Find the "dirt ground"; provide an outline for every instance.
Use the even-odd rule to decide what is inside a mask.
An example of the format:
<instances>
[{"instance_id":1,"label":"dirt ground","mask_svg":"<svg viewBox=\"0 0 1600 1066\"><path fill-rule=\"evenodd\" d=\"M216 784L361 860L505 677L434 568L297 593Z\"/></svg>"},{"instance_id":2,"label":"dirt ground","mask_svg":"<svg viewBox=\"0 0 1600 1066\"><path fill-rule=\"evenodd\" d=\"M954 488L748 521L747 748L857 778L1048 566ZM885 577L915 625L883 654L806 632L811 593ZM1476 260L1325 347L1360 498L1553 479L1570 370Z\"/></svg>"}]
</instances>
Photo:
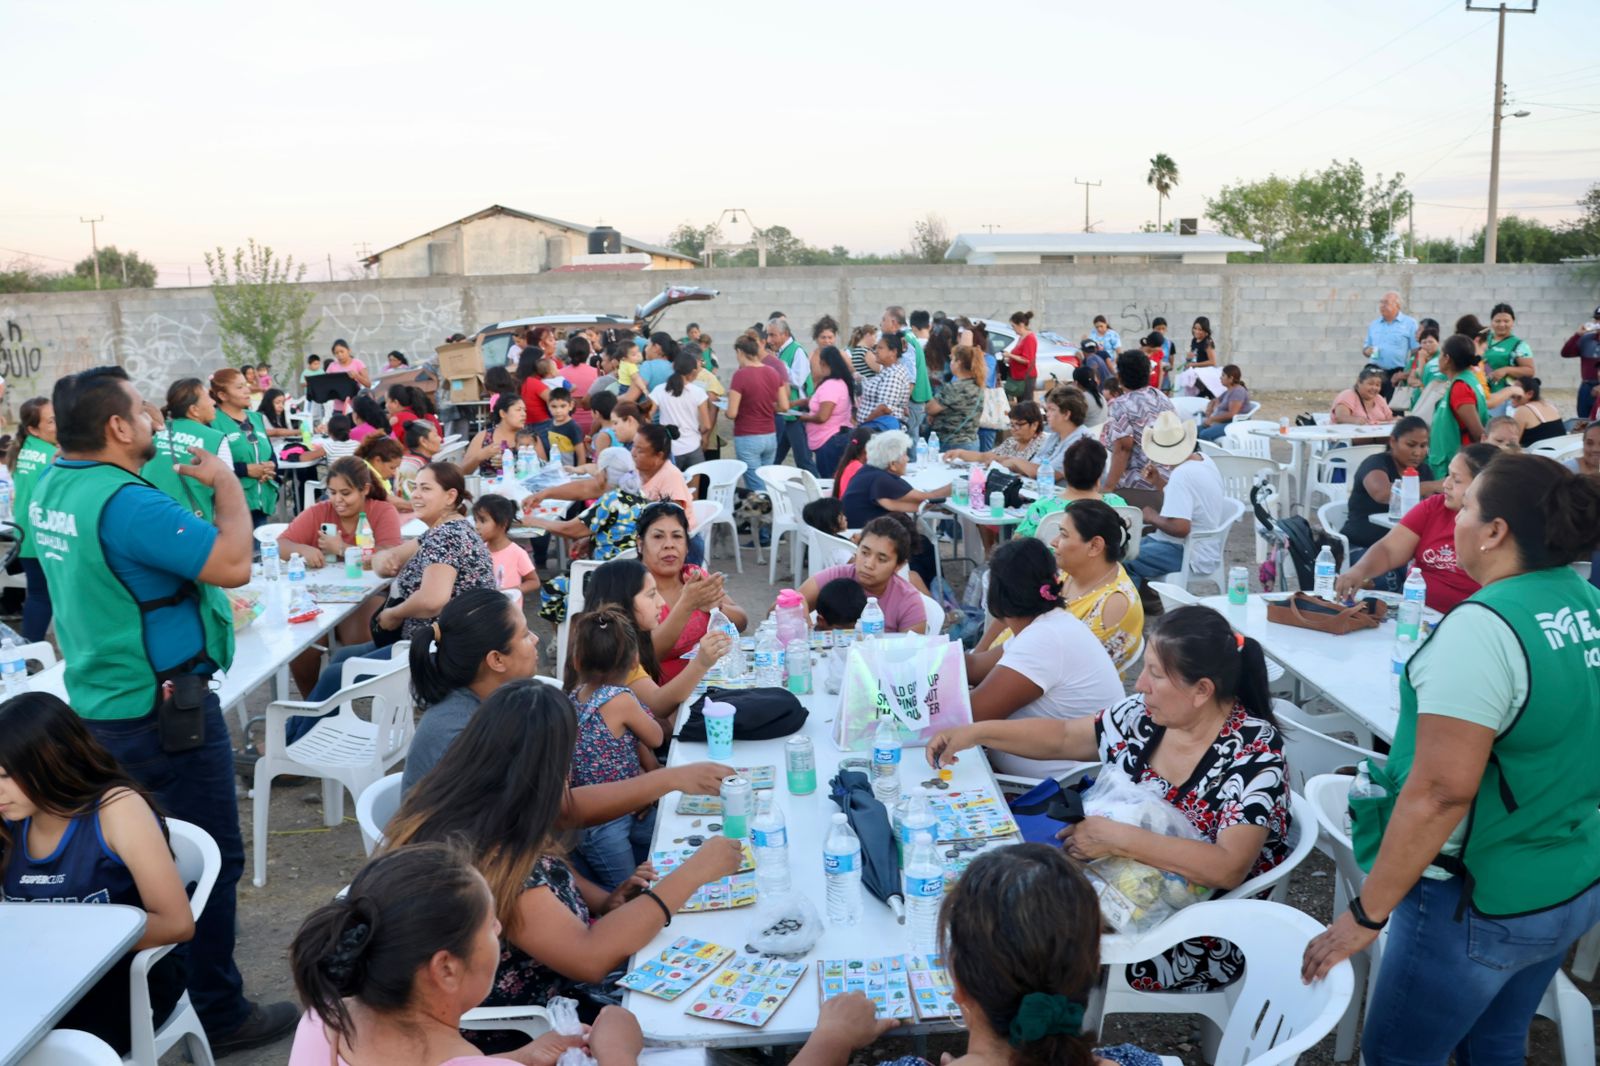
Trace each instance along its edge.
<instances>
[{"instance_id":1,"label":"dirt ground","mask_svg":"<svg viewBox=\"0 0 1600 1066\"><path fill-rule=\"evenodd\" d=\"M273 788L269 843L269 883L259 890L251 884L249 863L239 887L239 931L236 958L245 977L247 994L260 1000L293 997L287 966L288 944L302 919L350 881L365 858L351 800L346 802L344 824L324 828L318 785ZM1201 1063L1197 1029L1190 1019L1168 1015L1114 1016L1103 1037L1105 1043L1131 1042L1162 1054L1181 1056L1186 1064ZM1331 863L1317 852L1291 876L1289 902L1325 922L1330 918L1333 880ZM767 570L746 547L743 574L736 573L723 541L714 565L727 573L732 594L759 614L768 609L778 587L767 582ZM1284 394L1261 395L1264 419L1323 409L1327 397ZM1553 1063L1561 1059L1552 1022L1536 1020L1530 1042L1530 1063ZM231 1066L280 1066L288 1059L289 1039L272 1046L227 1057ZM874 1063L913 1051L909 1041L887 1039L855 1057L856 1063ZM1229 561L1250 562L1254 559L1251 530L1242 522L1228 544ZM1333 1062L1331 1036L1299 1060L1317 1066ZM935 1062L942 1051L960 1052L959 1037L930 1039L928 1048ZM238 810L248 852L251 833L250 804L241 790ZM554 645L549 624L535 617L531 621L546 650ZM1566 411L1572 406L1573 392L1551 391L1546 394ZM1600 1005L1600 987L1583 986L1591 1001ZM728 1062L759 1061L748 1054L726 1055ZM256 713L267 703L264 692L250 702Z\"/></svg>"}]
</instances>

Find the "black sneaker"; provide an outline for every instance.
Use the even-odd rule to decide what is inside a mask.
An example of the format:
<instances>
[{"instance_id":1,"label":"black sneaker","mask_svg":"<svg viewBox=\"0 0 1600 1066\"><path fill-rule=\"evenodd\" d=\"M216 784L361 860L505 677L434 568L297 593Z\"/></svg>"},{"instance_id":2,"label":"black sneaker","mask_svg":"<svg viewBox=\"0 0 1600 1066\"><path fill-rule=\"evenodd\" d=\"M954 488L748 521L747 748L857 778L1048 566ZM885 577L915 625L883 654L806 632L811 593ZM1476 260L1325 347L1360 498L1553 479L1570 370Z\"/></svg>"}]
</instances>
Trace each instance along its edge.
<instances>
[{"instance_id":1,"label":"black sneaker","mask_svg":"<svg viewBox=\"0 0 1600 1066\"><path fill-rule=\"evenodd\" d=\"M233 1052L264 1046L275 1042L293 1033L300 1019L300 1012L291 1002L282 1001L264 1005L252 1003L249 1015L237 1029L226 1036L208 1038L213 1056L220 1057Z\"/></svg>"}]
</instances>

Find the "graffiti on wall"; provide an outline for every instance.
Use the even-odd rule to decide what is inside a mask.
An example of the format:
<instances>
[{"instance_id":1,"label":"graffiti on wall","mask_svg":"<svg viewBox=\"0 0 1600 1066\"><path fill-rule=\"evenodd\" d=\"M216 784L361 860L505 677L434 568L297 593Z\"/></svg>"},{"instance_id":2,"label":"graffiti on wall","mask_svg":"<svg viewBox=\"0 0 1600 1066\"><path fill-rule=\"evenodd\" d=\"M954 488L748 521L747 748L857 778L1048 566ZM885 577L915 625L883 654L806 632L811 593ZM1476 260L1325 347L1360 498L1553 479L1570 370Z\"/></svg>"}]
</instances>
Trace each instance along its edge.
<instances>
[{"instance_id":1,"label":"graffiti on wall","mask_svg":"<svg viewBox=\"0 0 1600 1066\"><path fill-rule=\"evenodd\" d=\"M1148 334L1153 328L1154 319L1158 317L1166 317L1167 313L1165 306L1156 306L1148 307L1138 303L1128 303L1123 306L1119 318L1119 332L1126 334L1137 334L1140 338ZM1169 323L1169 334L1171 329Z\"/></svg>"},{"instance_id":2,"label":"graffiti on wall","mask_svg":"<svg viewBox=\"0 0 1600 1066\"><path fill-rule=\"evenodd\" d=\"M162 397L172 381L185 376L201 376L222 363L221 350L214 334L208 338L207 333L212 321L209 315L198 313L171 317L157 312L123 322L121 331L107 330L101 338L101 362L120 363L136 386L146 397Z\"/></svg>"},{"instance_id":3,"label":"graffiti on wall","mask_svg":"<svg viewBox=\"0 0 1600 1066\"><path fill-rule=\"evenodd\" d=\"M30 378L41 371L44 353L38 344L30 342L20 324L8 317L5 321L4 334L4 343L0 343L0 374L10 380Z\"/></svg>"}]
</instances>

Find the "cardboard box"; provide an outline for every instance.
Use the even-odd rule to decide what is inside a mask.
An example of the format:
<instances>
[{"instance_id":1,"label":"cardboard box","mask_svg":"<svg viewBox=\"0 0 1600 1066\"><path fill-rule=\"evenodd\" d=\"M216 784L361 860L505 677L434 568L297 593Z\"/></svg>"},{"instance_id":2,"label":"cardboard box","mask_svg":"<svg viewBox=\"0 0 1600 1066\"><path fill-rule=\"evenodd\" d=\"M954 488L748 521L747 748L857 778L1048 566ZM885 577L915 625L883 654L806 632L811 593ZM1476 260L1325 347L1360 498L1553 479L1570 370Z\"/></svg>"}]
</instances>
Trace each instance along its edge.
<instances>
[{"instance_id":1,"label":"cardboard box","mask_svg":"<svg viewBox=\"0 0 1600 1066\"><path fill-rule=\"evenodd\" d=\"M441 345L436 349L441 380L453 381L481 375L484 370L481 356L474 341L468 340L449 344Z\"/></svg>"},{"instance_id":2,"label":"cardboard box","mask_svg":"<svg viewBox=\"0 0 1600 1066\"><path fill-rule=\"evenodd\" d=\"M453 403L474 402L480 401L483 397L482 379L476 376L461 378L453 378L448 381L446 390L449 402Z\"/></svg>"}]
</instances>

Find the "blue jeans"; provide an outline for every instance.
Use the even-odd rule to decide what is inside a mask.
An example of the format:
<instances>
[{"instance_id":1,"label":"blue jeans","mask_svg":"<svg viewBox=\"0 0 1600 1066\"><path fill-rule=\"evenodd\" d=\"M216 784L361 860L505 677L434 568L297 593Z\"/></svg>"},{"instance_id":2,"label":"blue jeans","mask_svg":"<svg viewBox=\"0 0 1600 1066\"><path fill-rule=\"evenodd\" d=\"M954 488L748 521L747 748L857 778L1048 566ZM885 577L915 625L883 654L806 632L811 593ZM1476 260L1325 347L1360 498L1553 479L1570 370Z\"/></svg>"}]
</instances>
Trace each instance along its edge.
<instances>
[{"instance_id":1,"label":"blue jeans","mask_svg":"<svg viewBox=\"0 0 1600 1066\"><path fill-rule=\"evenodd\" d=\"M744 487L751 491L765 491L765 485L755 472L759 466L775 465L777 441L776 434L754 434L734 437L734 448L736 457L747 464L747 470L742 479Z\"/></svg>"},{"instance_id":2,"label":"blue jeans","mask_svg":"<svg viewBox=\"0 0 1600 1066\"><path fill-rule=\"evenodd\" d=\"M818 476L817 467L808 444L803 424L797 420L778 416L775 420L776 447L774 464L782 464L783 460L792 452L795 466L810 473L814 476Z\"/></svg>"},{"instance_id":3,"label":"blue jeans","mask_svg":"<svg viewBox=\"0 0 1600 1066\"><path fill-rule=\"evenodd\" d=\"M1397 593L1402 591L1409 566L1409 563L1379 575L1372 580L1373 588L1377 590ZM1349 563L1351 566L1360 561L1370 548L1364 547L1352 546Z\"/></svg>"},{"instance_id":4,"label":"blue jeans","mask_svg":"<svg viewBox=\"0 0 1600 1066\"><path fill-rule=\"evenodd\" d=\"M702 565L705 560L705 542L703 533L696 533L689 541L686 562L691 565Z\"/></svg>"},{"instance_id":5,"label":"blue jeans","mask_svg":"<svg viewBox=\"0 0 1600 1066\"><path fill-rule=\"evenodd\" d=\"M1215 442L1221 440L1226 434L1227 422L1200 426L1197 435L1200 440Z\"/></svg>"},{"instance_id":6,"label":"blue jeans","mask_svg":"<svg viewBox=\"0 0 1600 1066\"><path fill-rule=\"evenodd\" d=\"M546 456L550 455L548 434L554 423L552 419L547 419L542 421L526 423L525 430L535 435L545 450Z\"/></svg>"},{"instance_id":7,"label":"blue jeans","mask_svg":"<svg viewBox=\"0 0 1600 1066\"><path fill-rule=\"evenodd\" d=\"M629 814L583 830L578 849L593 875L593 880L609 893L626 880L648 856L656 819L656 810L653 806L642 820Z\"/></svg>"},{"instance_id":8,"label":"blue jeans","mask_svg":"<svg viewBox=\"0 0 1600 1066\"><path fill-rule=\"evenodd\" d=\"M349 647L334 652L310 694L305 697L307 702L319 703L330 698L338 692L342 686L343 663L350 658L359 657L383 660L391 658L395 645L390 645L379 649L371 642ZM337 711L324 715L299 715L291 717L286 724L286 741L292 744L306 735L321 718L330 716ZM357 680L361 680L374 675L362 675Z\"/></svg>"},{"instance_id":9,"label":"blue jeans","mask_svg":"<svg viewBox=\"0 0 1600 1066\"><path fill-rule=\"evenodd\" d=\"M1540 999L1571 945L1600 920L1600 884L1566 904L1514 918L1488 919L1468 908L1458 921L1456 915L1463 884L1461 877L1444 881L1421 879L1393 912L1381 965L1368 1005L1361 1050L1368 1066L1405 1066L1444 1063L1453 1050L1458 1066L1493 1066L1523 1063L1528 1029Z\"/></svg>"},{"instance_id":10,"label":"blue jeans","mask_svg":"<svg viewBox=\"0 0 1600 1066\"><path fill-rule=\"evenodd\" d=\"M978 450L984 452L990 451L994 448L996 439L999 431L995 429L980 428L978 432Z\"/></svg>"},{"instance_id":11,"label":"blue jeans","mask_svg":"<svg viewBox=\"0 0 1600 1066\"><path fill-rule=\"evenodd\" d=\"M908 402L908 410L907 431L914 442L921 437L926 418L925 403Z\"/></svg>"},{"instance_id":12,"label":"blue jeans","mask_svg":"<svg viewBox=\"0 0 1600 1066\"><path fill-rule=\"evenodd\" d=\"M954 450L964 450L968 451L979 450L977 441L971 438L962 440L940 440L941 454Z\"/></svg>"},{"instance_id":13,"label":"blue jeans","mask_svg":"<svg viewBox=\"0 0 1600 1066\"><path fill-rule=\"evenodd\" d=\"M148 790L163 814L196 824L213 838L221 854L221 869L207 905L198 920L192 942L176 947L175 953L187 952L189 993L206 1031L214 1037L232 1033L245 1021L251 1006L244 998L242 978L233 960L236 929L236 887L245 865L236 794L234 752L217 695L207 696L204 721L204 743L195 750L171 755L162 750L155 713L136 719L106 721L84 720L84 724L135 780Z\"/></svg>"},{"instance_id":14,"label":"blue jeans","mask_svg":"<svg viewBox=\"0 0 1600 1066\"><path fill-rule=\"evenodd\" d=\"M1579 387L1577 401L1576 418L1589 418L1594 406L1594 394L1600 386L1600 382L1590 381L1582 381Z\"/></svg>"},{"instance_id":15,"label":"blue jeans","mask_svg":"<svg viewBox=\"0 0 1600 1066\"><path fill-rule=\"evenodd\" d=\"M26 595L22 612L22 635L25 642L39 642L45 639L53 614L53 609L47 582L37 558L25 558L20 561L26 580Z\"/></svg>"},{"instance_id":16,"label":"blue jeans","mask_svg":"<svg viewBox=\"0 0 1600 1066\"><path fill-rule=\"evenodd\" d=\"M1145 539L1141 541L1138 558L1125 563L1125 568L1136 583L1142 587L1147 581L1158 580L1167 574L1176 572L1182 565L1182 546L1162 540Z\"/></svg>"}]
</instances>

